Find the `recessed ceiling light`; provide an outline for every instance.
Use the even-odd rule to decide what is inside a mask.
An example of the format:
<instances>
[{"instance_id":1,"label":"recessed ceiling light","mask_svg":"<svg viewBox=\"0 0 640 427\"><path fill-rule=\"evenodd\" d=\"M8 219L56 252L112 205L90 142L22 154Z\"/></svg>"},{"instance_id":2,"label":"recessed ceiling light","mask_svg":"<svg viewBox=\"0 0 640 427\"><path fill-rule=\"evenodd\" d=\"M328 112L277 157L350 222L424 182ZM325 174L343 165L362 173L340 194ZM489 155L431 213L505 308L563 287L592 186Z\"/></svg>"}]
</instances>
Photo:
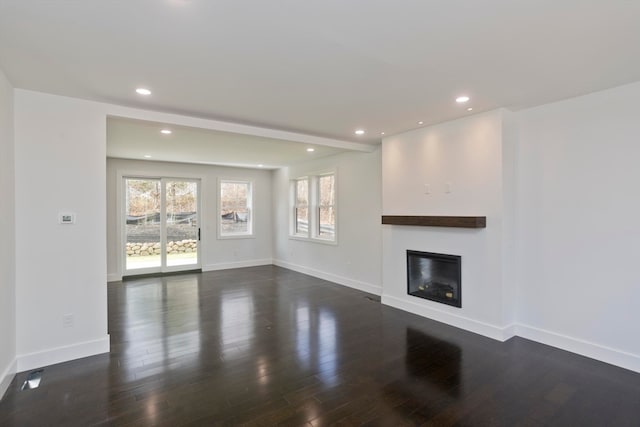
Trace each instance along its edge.
<instances>
[{"instance_id":1,"label":"recessed ceiling light","mask_svg":"<svg viewBox=\"0 0 640 427\"><path fill-rule=\"evenodd\" d=\"M385 135L385 132L381 132L381 135Z\"/></svg>"},{"instance_id":2,"label":"recessed ceiling light","mask_svg":"<svg viewBox=\"0 0 640 427\"><path fill-rule=\"evenodd\" d=\"M263 166L265 165L261 164L256 165L260 168L265 167Z\"/></svg>"},{"instance_id":3,"label":"recessed ceiling light","mask_svg":"<svg viewBox=\"0 0 640 427\"><path fill-rule=\"evenodd\" d=\"M147 154L147 155L142 156L145 158L150 158L153 156Z\"/></svg>"},{"instance_id":4,"label":"recessed ceiling light","mask_svg":"<svg viewBox=\"0 0 640 427\"><path fill-rule=\"evenodd\" d=\"M313 148L307 148L306 151L309 152L313 152L316 150Z\"/></svg>"},{"instance_id":5,"label":"recessed ceiling light","mask_svg":"<svg viewBox=\"0 0 640 427\"><path fill-rule=\"evenodd\" d=\"M364 131L365 130L359 129L355 131L355 134L360 135L362 135L366 132Z\"/></svg>"},{"instance_id":6,"label":"recessed ceiling light","mask_svg":"<svg viewBox=\"0 0 640 427\"><path fill-rule=\"evenodd\" d=\"M467 96L460 96L456 98L456 102L459 103L465 103L469 101L471 99Z\"/></svg>"},{"instance_id":7,"label":"recessed ceiling light","mask_svg":"<svg viewBox=\"0 0 640 427\"><path fill-rule=\"evenodd\" d=\"M136 92L141 95L147 96L151 94L151 91L149 89L143 88L138 88L137 87Z\"/></svg>"},{"instance_id":8,"label":"recessed ceiling light","mask_svg":"<svg viewBox=\"0 0 640 427\"><path fill-rule=\"evenodd\" d=\"M422 121L418 121L417 124L420 125L424 124L424 122Z\"/></svg>"},{"instance_id":9,"label":"recessed ceiling light","mask_svg":"<svg viewBox=\"0 0 640 427\"><path fill-rule=\"evenodd\" d=\"M161 133L164 134L168 135L172 133L172 131L168 129L163 129L162 128Z\"/></svg>"},{"instance_id":10,"label":"recessed ceiling light","mask_svg":"<svg viewBox=\"0 0 640 427\"><path fill-rule=\"evenodd\" d=\"M472 111L473 109L474 108L471 107L467 108L467 111Z\"/></svg>"}]
</instances>

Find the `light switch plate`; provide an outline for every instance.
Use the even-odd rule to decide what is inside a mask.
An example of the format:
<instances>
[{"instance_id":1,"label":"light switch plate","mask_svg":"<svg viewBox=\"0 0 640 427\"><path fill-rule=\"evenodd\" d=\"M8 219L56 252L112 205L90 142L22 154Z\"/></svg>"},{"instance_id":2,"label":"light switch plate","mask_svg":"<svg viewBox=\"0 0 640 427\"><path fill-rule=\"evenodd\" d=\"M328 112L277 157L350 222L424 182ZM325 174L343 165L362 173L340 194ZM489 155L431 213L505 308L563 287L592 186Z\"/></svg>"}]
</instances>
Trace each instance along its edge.
<instances>
[{"instance_id":1,"label":"light switch plate","mask_svg":"<svg viewBox=\"0 0 640 427\"><path fill-rule=\"evenodd\" d=\"M75 224L76 220L76 214L72 212L59 212L58 215L58 220L59 224Z\"/></svg>"}]
</instances>

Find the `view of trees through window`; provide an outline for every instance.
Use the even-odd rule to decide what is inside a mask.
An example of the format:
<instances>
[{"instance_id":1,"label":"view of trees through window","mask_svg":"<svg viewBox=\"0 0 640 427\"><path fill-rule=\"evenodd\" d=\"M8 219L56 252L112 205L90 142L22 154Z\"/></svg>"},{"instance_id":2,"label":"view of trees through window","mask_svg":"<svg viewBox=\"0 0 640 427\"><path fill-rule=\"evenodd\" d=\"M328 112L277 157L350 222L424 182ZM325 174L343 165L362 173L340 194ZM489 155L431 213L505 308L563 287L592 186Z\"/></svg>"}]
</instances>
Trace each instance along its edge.
<instances>
[{"instance_id":1,"label":"view of trees through window","mask_svg":"<svg viewBox=\"0 0 640 427\"><path fill-rule=\"evenodd\" d=\"M318 237L329 239L334 239L335 235L335 177L332 173L332 175L319 176L319 222Z\"/></svg>"},{"instance_id":2,"label":"view of trees through window","mask_svg":"<svg viewBox=\"0 0 640 427\"><path fill-rule=\"evenodd\" d=\"M197 182L189 181L127 178L125 186L126 196L126 257L127 269L158 267L161 265L161 242L160 238L161 216L161 195L164 181L166 226L166 249L168 266L197 263L197 244L198 234L197 211L198 197Z\"/></svg>"},{"instance_id":3,"label":"view of trees through window","mask_svg":"<svg viewBox=\"0 0 640 427\"><path fill-rule=\"evenodd\" d=\"M291 189L293 200L292 234L297 237L335 241L336 237L336 176L334 172L329 174L313 175L296 179L292 183Z\"/></svg>"},{"instance_id":4,"label":"view of trees through window","mask_svg":"<svg viewBox=\"0 0 640 427\"><path fill-rule=\"evenodd\" d=\"M296 180L295 197L295 234L299 234L308 235L308 220L309 214L308 210L309 206L309 195L308 193L309 183L308 179L305 178Z\"/></svg>"},{"instance_id":5,"label":"view of trees through window","mask_svg":"<svg viewBox=\"0 0 640 427\"><path fill-rule=\"evenodd\" d=\"M221 181L220 188L220 234L224 235L251 234L252 230L251 223L251 182Z\"/></svg>"},{"instance_id":6,"label":"view of trees through window","mask_svg":"<svg viewBox=\"0 0 640 427\"><path fill-rule=\"evenodd\" d=\"M134 217L144 217L138 219L148 222L154 222L154 214L146 218L147 213L156 213L160 211L160 180L134 179L127 179L127 214ZM167 182L166 186L167 198L167 212L172 218L176 218L182 214L196 212L196 182L189 182L179 181L177 182ZM159 222L159 219L155 219L155 222Z\"/></svg>"},{"instance_id":7,"label":"view of trees through window","mask_svg":"<svg viewBox=\"0 0 640 427\"><path fill-rule=\"evenodd\" d=\"M127 194L127 215L135 217L140 217L144 221L153 221L153 215L160 212L160 181L156 180L131 179L127 179L127 184L126 188Z\"/></svg>"},{"instance_id":8,"label":"view of trees through window","mask_svg":"<svg viewBox=\"0 0 640 427\"><path fill-rule=\"evenodd\" d=\"M197 212L197 186L196 182L182 181L168 181L166 184L166 209L168 222L177 223L183 223L187 222L191 223L196 219L191 216Z\"/></svg>"}]
</instances>

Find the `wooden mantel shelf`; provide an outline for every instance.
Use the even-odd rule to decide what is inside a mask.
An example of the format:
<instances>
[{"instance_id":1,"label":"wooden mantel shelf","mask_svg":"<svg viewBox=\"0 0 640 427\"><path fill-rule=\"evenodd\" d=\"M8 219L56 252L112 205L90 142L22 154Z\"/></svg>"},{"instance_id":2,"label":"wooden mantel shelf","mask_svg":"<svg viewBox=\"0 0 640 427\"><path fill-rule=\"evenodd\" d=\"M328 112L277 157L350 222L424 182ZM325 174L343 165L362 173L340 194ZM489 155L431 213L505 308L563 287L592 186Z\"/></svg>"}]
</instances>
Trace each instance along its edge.
<instances>
[{"instance_id":1,"label":"wooden mantel shelf","mask_svg":"<svg viewBox=\"0 0 640 427\"><path fill-rule=\"evenodd\" d=\"M486 216L396 216L382 215L382 224L394 225L417 226L445 227L468 228L486 228Z\"/></svg>"}]
</instances>

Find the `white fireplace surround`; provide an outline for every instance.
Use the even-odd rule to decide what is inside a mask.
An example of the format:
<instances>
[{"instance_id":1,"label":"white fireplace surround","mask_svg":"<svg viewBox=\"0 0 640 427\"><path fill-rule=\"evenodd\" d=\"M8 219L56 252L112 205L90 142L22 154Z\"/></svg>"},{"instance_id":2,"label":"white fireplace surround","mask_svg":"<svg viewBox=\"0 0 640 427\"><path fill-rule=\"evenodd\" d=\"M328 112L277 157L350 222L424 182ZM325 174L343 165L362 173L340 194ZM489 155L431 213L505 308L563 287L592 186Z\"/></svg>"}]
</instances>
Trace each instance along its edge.
<instances>
[{"instance_id":1,"label":"white fireplace surround","mask_svg":"<svg viewBox=\"0 0 640 427\"><path fill-rule=\"evenodd\" d=\"M509 261L508 238L512 233L509 222L504 219L513 213L513 200L510 182L512 170L506 163L515 161L514 140L510 140L508 130L510 112L495 111L410 132L384 140L382 149L383 215L449 215L468 216L481 215L487 217L487 227L482 229L464 229L441 227L423 227L383 225L383 303L397 307L501 340L508 338L510 334L508 326L514 321L508 307L503 302L511 297L507 277L511 272L503 268ZM461 255L462 259L463 308L445 307L435 302L417 301L406 293L406 253L407 249L419 251ZM427 185L431 190L428 195L423 190Z\"/></svg>"}]
</instances>

